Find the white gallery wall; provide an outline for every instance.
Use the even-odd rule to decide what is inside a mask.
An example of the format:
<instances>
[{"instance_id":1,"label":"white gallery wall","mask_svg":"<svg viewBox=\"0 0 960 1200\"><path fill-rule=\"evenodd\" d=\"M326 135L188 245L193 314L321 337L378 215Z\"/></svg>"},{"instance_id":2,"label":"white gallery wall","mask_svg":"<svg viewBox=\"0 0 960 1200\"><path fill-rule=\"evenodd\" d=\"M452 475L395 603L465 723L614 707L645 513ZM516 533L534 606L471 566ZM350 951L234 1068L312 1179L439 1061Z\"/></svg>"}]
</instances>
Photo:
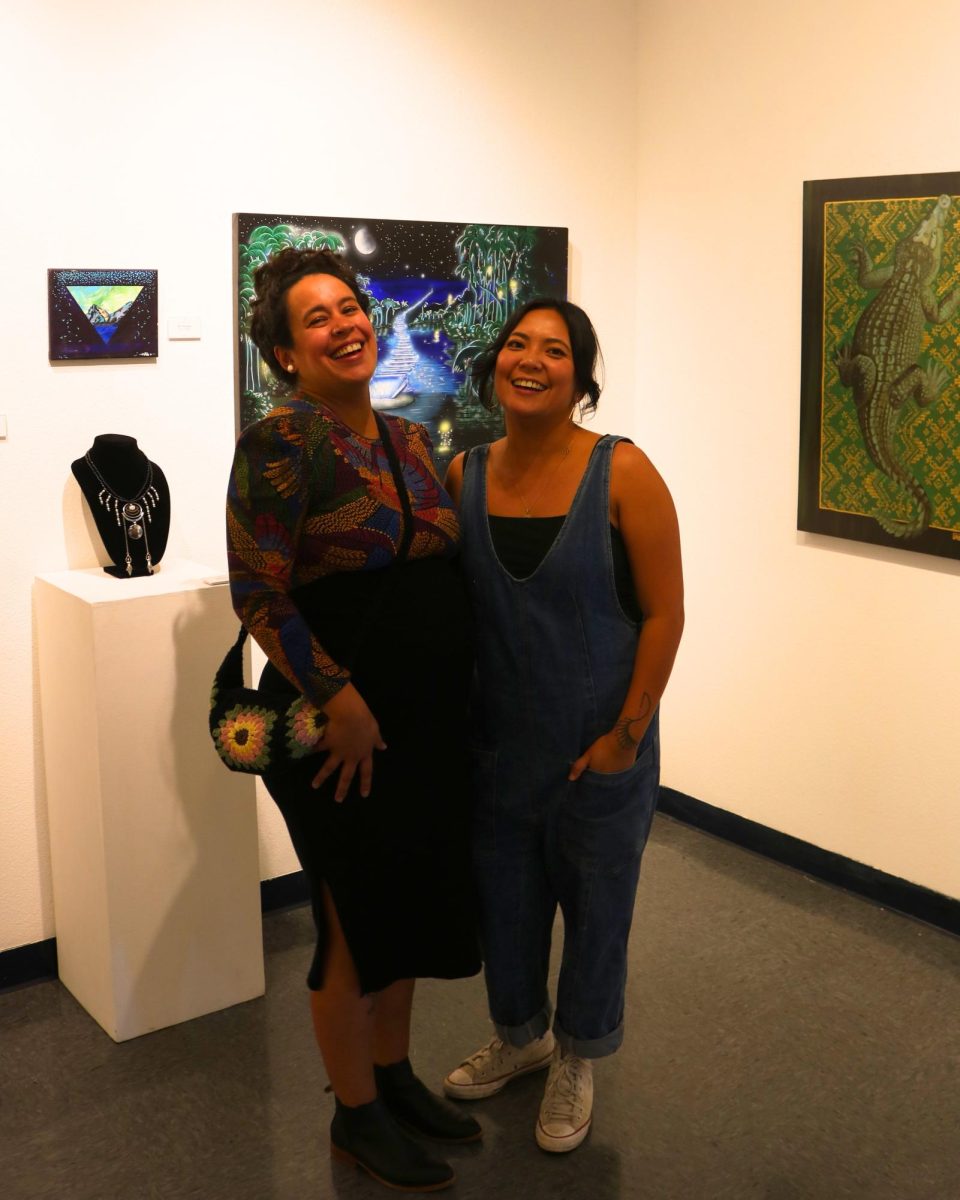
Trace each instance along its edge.
<instances>
[{"instance_id":1,"label":"white gallery wall","mask_svg":"<svg viewBox=\"0 0 960 1200\"><path fill-rule=\"evenodd\" d=\"M133 3L96 20L69 0L41 0L5 9L0 19L0 147L5 168L0 207L5 232L0 310L4 379L0 407L9 431L0 444L0 626L5 651L0 658L0 951L55 936L31 594L35 574L96 564L96 551L69 467L99 432L130 433L168 476L174 504L168 556L223 567L223 499L234 439L231 212L253 211L566 225L571 239L571 293L591 310L605 342L610 392L598 427L630 425L636 373L637 11L632 0L606 4L604 19L586 22L576 0L487 0L480 6L429 0L356 0L348 6L305 0ZM46 268L133 266L159 269L160 353L156 363L51 365L47 361ZM269 802L260 802L261 878L297 869L283 829ZM168 319L197 315L203 324L200 341L166 341ZM210 647L211 673L227 647Z\"/></svg>"},{"instance_id":2,"label":"white gallery wall","mask_svg":"<svg viewBox=\"0 0 960 1200\"><path fill-rule=\"evenodd\" d=\"M960 170L960 115L955 86L960 6L939 0L909 11L893 0L770 0L651 0L640 5L637 431L653 450L676 495L682 522L688 595L688 626L664 713L664 782L697 798L948 895L960 898L960 562L796 532L801 310L802 180ZM945 263L940 291L960 282L960 264Z\"/></svg>"}]
</instances>

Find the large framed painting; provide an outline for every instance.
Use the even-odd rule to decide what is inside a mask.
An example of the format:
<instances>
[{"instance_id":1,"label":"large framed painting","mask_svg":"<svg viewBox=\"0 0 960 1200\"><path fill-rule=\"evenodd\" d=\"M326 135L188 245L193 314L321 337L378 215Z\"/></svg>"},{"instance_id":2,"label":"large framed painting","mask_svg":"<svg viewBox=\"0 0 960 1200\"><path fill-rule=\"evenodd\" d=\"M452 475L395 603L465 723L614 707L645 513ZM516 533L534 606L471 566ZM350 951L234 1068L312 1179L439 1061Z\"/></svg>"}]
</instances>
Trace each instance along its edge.
<instances>
[{"instance_id":1,"label":"large framed painting","mask_svg":"<svg viewBox=\"0 0 960 1200\"><path fill-rule=\"evenodd\" d=\"M798 529L954 558L960 557L960 173L807 181L804 186L802 381Z\"/></svg>"},{"instance_id":2,"label":"large framed painting","mask_svg":"<svg viewBox=\"0 0 960 1200\"><path fill-rule=\"evenodd\" d=\"M49 355L51 361L71 361L105 359L157 358L158 350L158 315L157 310L158 272L151 269L49 269L48 274Z\"/></svg>"},{"instance_id":3,"label":"large framed painting","mask_svg":"<svg viewBox=\"0 0 960 1200\"><path fill-rule=\"evenodd\" d=\"M551 227L404 221L372 218L240 213L234 215L236 291L237 408L239 429L267 414L287 392L274 378L248 335L255 269L283 246L331 248L347 258L370 301L370 316L378 338L379 363L371 385L374 407L426 424L440 462L465 448L500 435L500 418L477 404L469 389L467 371L472 360L516 308L535 295L567 296L567 229Z\"/></svg>"}]
</instances>

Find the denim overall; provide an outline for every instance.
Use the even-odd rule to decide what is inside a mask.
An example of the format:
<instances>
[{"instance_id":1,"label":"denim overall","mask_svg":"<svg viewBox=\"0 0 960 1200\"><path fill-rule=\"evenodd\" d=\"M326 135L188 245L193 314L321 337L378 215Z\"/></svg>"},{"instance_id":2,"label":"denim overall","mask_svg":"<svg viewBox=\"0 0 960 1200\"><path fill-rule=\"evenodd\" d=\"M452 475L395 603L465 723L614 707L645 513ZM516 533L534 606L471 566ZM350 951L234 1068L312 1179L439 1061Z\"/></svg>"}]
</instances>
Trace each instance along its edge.
<instances>
[{"instance_id":1,"label":"denim overall","mask_svg":"<svg viewBox=\"0 0 960 1200\"><path fill-rule=\"evenodd\" d=\"M552 927L558 903L564 917L564 944L553 1030L564 1049L589 1059L613 1053L622 1042L627 947L642 854L656 804L659 781L658 715L654 715L631 768L610 774L587 770L575 784L567 780L570 764L617 721L631 679L639 628L622 610L616 593L609 521L610 463L617 437L606 436L597 443L561 530L539 567L525 580L513 578L496 557L487 519L486 484L487 446L476 448L467 458L461 501L464 568L475 608L477 661L472 713L477 796L475 862L482 909L482 936L490 1011L500 1038L519 1047L546 1033L552 1017L547 982Z\"/></svg>"}]
</instances>

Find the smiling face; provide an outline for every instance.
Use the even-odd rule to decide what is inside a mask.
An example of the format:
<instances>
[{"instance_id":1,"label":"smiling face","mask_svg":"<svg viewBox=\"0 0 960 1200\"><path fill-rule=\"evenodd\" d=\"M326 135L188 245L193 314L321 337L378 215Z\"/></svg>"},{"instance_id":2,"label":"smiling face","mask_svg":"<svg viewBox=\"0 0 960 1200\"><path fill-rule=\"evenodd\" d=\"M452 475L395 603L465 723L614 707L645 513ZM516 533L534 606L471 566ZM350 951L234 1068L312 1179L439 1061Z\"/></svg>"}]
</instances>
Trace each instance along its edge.
<instances>
[{"instance_id":1,"label":"smiling face","mask_svg":"<svg viewBox=\"0 0 960 1200\"><path fill-rule=\"evenodd\" d=\"M494 390L505 412L519 416L555 415L567 418L578 397L569 331L561 314L552 308L534 309L524 316L507 339L497 358L494 374Z\"/></svg>"},{"instance_id":2,"label":"smiling face","mask_svg":"<svg viewBox=\"0 0 960 1200\"><path fill-rule=\"evenodd\" d=\"M298 387L316 398L333 401L366 392L377 363L376 337L368 319L348 285L334 276L326 274L311 274L299 279L287 292L286 302L291 341L290 347L275 346L275 354L282 367L293 377L293 367Z\"/></svg>"}]
</instances>

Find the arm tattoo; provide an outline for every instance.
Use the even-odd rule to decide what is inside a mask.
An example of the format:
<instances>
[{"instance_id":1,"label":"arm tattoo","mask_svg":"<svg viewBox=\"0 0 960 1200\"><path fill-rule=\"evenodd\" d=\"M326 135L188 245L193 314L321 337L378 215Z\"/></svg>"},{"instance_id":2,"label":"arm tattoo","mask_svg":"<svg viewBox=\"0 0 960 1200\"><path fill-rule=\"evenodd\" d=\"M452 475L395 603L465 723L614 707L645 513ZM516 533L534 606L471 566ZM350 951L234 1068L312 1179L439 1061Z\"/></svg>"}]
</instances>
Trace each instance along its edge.
<instances>
[{"instance_id":1,"label":"arm tattoo","mask_svg":"<svg viewBox=\"0 0 960 1200\"><path fill-rule=\"evenodd\" d=\"M633 726L646 720L650 714L653 706L651 698L648 693L644 692L640 702L640 710L636 716L624 716L615 724L614 731L618 746L625 750L638 746L640 738L633 735L632 730Z\"/></svg>"}]
</instances>

